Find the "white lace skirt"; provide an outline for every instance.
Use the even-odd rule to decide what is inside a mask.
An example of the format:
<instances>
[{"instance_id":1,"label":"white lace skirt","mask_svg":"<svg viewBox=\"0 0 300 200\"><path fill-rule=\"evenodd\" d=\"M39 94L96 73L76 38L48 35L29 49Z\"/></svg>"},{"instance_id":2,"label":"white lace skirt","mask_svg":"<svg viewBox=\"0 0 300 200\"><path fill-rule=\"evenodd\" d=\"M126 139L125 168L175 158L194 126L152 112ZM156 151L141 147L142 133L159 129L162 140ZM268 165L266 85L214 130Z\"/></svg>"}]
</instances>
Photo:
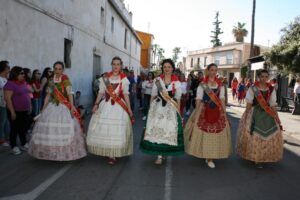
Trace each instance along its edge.
<instances>
[{"instance_id":1,"label":"white lace skirt","mask_svg":"<svg viewBox=\"0 0 300 200\"><path fill-rule=\"evenodd\" d=\"M74 117L72 119L70 112L67 107L61 104L57 105L50 102L36 123L33 130L33 134L29 144L29 154L38 159L51 160L62 161L75 160L86 156L85 144L81 129L79 124Z\"/></svg>"},{"instance_id":2,"label":"white lace skirt","mask_svg":"<svg viewBox=\"0 0 300 200\"><path fill-rule=\"evenodd\" d=\"M162 144L174 145L175 147L178 143L178 128L177 113L175 109L169 104L168 103L164 106L162 106L162 102L161 101L157 102L155 99L151 104L148 116L145 134L143 139L153 143Z\"/></svg>"},{"instance_id":3,"label":"white lace skirt","mask_svg":"<svg viewBox=\"0 0 300 200\"><path fill-rule=\"evenodd\" d=\"M132 128L131 121L128 115L120 105L116 103L113 106L110 101L102 101L99 106L99 108L96 113L92 117L88 128L87 141L88 151L93 154L102 156L113 157L121 157L131 155L133 152L133 145Z\"/></svg>"}]
</instances>

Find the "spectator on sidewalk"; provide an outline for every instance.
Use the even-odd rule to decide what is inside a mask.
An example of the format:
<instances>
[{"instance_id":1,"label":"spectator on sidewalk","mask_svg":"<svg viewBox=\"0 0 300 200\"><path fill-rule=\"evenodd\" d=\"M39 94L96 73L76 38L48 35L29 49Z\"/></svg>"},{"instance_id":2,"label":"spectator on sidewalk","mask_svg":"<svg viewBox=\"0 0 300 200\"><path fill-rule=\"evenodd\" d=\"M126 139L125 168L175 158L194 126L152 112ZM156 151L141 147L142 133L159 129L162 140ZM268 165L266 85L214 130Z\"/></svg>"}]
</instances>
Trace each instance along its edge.
<instances>
[{"instance_id":1,"label":"spectator on sidewalk","mask_svg":"<svg viewBox=\"0 0 300 200\"><path fill-rule=\"evenodd\" d=\"M96 75L96 77L93 83L93 89L94 101L97 97L100 85L100 80L98 80L102 77L100 75Z\"/></svg>"},{"instance_id":2,"label":"spectator on sidewalk","mask_svg":"<svg viewBox=\"0 0 300 200\"><path fill-rule=\"evenodd\" d=\"M293 90L294 94L295 102L300 103L300 77L296 79L296 82L294 88L294 92Z\"/></svg>"},{"instance_id":3,"label":"spectator on sidewalk","mask_svg":"<svg viewBox=\"0 0 300 200\"><path fill-rule=\"evenodd\" d=\"M270 80L270 84L271 84L277 92L278 89L278 83L276 78L272 78L274 79Z\"/></svg>"},{"instance_id":4,"label":"spectator on sidewalk","mask_svg":"<svg viewBox=\"0 0 300 200\"><path fill-rule=\"evenodd\" d=\"M246 87L245 83L244 78L242 78L238 86L238 102L240 107L242 103L243 104L244 104L244 100L246 96Z\"/></svg>"},{"instance_id":5,"label":"spectator on sidewalk","mask_svg":"<svg viewBox=\"0 0 300 200\"><path fill-rule=\"evenodd\" d=\"M136 87L136 82L134 78L135 77L131 75L133 74L126 68L124 69L123 70L123 71L126 75L129 82L129 97L132 111L134 112L135 106L135 100L137 88Z\"/></svg>"},{"instance_id":6,"label":"spectator on sidewalk","mask_svg":"<svg viewBox=\"0 0 300 200\"><path fill-rule=\"evenodd\" d=\"M31 82L31 86L34 92L33 91L32 106L32 117L33 117L37 116L40 112L42 104L41 103L41 91L42 91L40 78L41 76L41 74L39 70L34 70L32 75Z\"/></svg>"},{"instance_id":7,"label":"spectator on sidewalk","mask_svg":"<svg viewBox=\"0 0 300 200\"><path fill-rule=\"evenodd\" d=\"M235 100L237 95L237 91L238 85L239 84L237 79L235 76L231 83L232 94L233 100L234 102Z\"/></svg>"},{"instance_id":8,"label":"spectator on sidewalk","mask_svg":"<svg viewBox=\"0 0 300 200\"><path fill-rule=\"evenodd\" d=\"M222 83L225 89L225 105L228 106L228 82L226 77L222 77L221 81L222 79Z\"/></svg>"},{"instance_id":9,"label":"spectator on sidewalk","mask_svg":"<svg viewBox=\"0 0 300 200\"><path fill-rule=\"evenodd\" d=\"M47 94L47 90L46 92L48 85L48 83L51 79L53 75L53 72L50 67L46 67L48 68L45 68L42 74L41 81L41 103L42 107L44 105L44 101Z\"/></svg>"},{"instance_id":10,"label":"spectator on sidewalk","mask_svg":"<svg viewBox=\"0 0 300 200\"><path fill-rule=\"evenodd\" d=\"M143 108L144 113L143 120L146 120L150 106L150 102L151 98L152 90L154 82L153 79L154 81L155 76L153 72L149 72L146 80L143 81L142 86L143 90L143 94L144 98L143 97L144 109Z\"/></svg>"},{"instance_id":11,"label":"spectator on sidewalk","mask_svg":"<svg viewBox=\"0 0 300 200\"><path fill-rule=\"evenodd\" d=\"M20 66L16 66L11 69L9 80L5 86L4 85L4 90L5 100L7 104L7 107L9 111L10 129L10 144L14 155L22 154L21 153L20 149L23 151L28 151L28 145L26 139L26 134L29 127L28 125L29 119L29 115L31 104L29 95L31 91L28 88L25 79L24 71ZM18 135L21 143L20 148L17 145L17 137Z\"/></svg>"},{"instance_id":12,"label":"spectator on sidewalk","mask_svg":"<svg viewBox=\"0 0 300 200\"><path fill-rule=\"evenodd\" d=\"M86 112L86 110L82 104L81 103L81 92L79 91L77 91L75 95L74 101L74 105L80 114L81 118L83 118Z\"/></svg>"},{"instance_id":13,"label":"spectator on sidewalk","mask_svg":"<svg viewBox=\"0 0 300 200\"><path fill-rule=\"evenodd\" d=\"M33 98L33 93L34 91L31 85L31 69L27 68L23 68L24 74L24 76L25 82L29 91L30 91L28 95L29 95L30 99L31 102ZM29 115L30 113L27 123L28 127L27 129L29 133L31 133L33 122L33 116L31 115L32 113L32 104L30 104L30 108Z\"/></svg>"},{"instance_id":14,"label":"spectator on sidewalk","mask_svg":"<svg viewBox=\"0 0 300 200\"><path fill-rule=\"evenodd\" d=\"M8 137L8 124L6 103L4 97L4 91L3 89L7 82L8 75L10 70L9 63L8 61L1 61L0 64L0 120L0 145L5 146L9 146Z\"/></svg>"},{"instance_id":15,"label":"spectator on sidewalk","mask_svg":"<svg viewBox=\"0 0 300 200\"><path fill-rule=\"evenodd\" d=\"M180 111L181 117L185 116L184 115L184 110L186 105L187 97L187 81L185 80L185 76L182 72L179 77L179 79L181 86L181 90L182 94L181 96Z\"/></svg>"},{"instance_id":16,"label":"spectator on sidewalk","mask_svg":"<svg viewBox=\"0 0 300 200\"><path fill-rule=\"evenodd\" d=\"M142 110L143 108L143 99L142 88L142 84L145 79L145 76L142 72L140 76L138 76L135 86L137 88L135 89L138 101L139 101L139 110ZM130 72L133 73L133 72L134 71Z\"/></svg>"},{"instance_id":17,"label":"spectator on sidewalk","mask_svg":"<svg viewBox=\"0 0 300 200\"><path fill-rule=\"evenodd\" d=\"M293 92L294 92L294 98L295 106L292 112L293 115L300 114L300 78L299 76L296 80L296 81Z\"/></svg>"}]
</instances>

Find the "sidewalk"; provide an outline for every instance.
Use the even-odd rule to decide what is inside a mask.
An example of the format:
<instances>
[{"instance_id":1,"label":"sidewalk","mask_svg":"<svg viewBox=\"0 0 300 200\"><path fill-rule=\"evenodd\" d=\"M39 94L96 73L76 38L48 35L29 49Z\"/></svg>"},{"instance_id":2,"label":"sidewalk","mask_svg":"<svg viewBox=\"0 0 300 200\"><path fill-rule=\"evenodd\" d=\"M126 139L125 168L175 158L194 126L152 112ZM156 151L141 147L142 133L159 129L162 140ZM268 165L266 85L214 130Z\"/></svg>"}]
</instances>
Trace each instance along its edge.
<instances>
[{"instance_id":1,"label":"sidewalk","mask_svg":"<svg viewBox=\"0 0 300 200\"><path fill-rule=\"evenodd\" d=\"M280 120L281 120L284 131L283 133L300 141L300 115L292 115L291 113L287 112L282 112L278 111L278 113ZM229 90L228 88L228 103L232 109L241 113L243 113L245 110L246 104L242 104L240 107L237 100L233 101L233 100L230 88Z\"/></svg>"}]
</instances>

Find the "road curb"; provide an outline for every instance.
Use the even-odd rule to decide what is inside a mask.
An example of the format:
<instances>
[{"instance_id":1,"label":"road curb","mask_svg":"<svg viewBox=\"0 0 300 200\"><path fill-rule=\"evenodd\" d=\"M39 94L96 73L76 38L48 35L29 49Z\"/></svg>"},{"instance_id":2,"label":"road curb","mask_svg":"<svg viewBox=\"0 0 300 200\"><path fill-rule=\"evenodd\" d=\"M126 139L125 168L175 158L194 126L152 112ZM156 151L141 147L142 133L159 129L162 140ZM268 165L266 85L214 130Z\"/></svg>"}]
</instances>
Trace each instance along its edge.
<instances>
[{"instance_id":1,"label":"road curb","mask_svg":"<svg viewBox=\"0 0 300 200\"><path fill-rule=\"evenodd\" d=\"M292 138L298 141L299 143L300 141L300 134L298 133L293 132L289 131L282 131L283 135L288 136L290 138ZM230 108L242 114L244 112L239 109L241 108L245 108L243 107L238 107L234 105L230 105Z\"/></svg>"}]
</instances>

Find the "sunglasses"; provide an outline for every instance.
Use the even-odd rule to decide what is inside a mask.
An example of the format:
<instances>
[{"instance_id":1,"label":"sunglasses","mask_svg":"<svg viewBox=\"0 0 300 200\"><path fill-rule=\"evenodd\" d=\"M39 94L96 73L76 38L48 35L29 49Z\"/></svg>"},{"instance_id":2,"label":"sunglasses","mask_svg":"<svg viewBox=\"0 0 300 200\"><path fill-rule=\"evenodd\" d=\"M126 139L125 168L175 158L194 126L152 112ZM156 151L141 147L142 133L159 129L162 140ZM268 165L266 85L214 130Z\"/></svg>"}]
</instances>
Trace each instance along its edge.
<instances>
[{"instance_id":1,"label":"sunglasses","mask_svg":"<svg viewBox=\"0 0 300 200\"><path fill-rule=\"evenodd\" d=\"M41 73L36 73L37 75L41 75Z\"/></svg>"},{"instance_id":2,"label":"sunglasses","mask_svg":"<svg viewBox=\"0 0 300 200\"><path fill-rule=\"evenodd\" d=\"M24 75L25 73L24 72L20 72L19 76L20 75Z\"/></svg>"},{"instance_id":3,"label":"sunglasses","mask_svg":"<svg viewBox=\"0 0 300 200\"><path fill-rule=\"evenodd\" d=\"M63 69L61 68L54 68L54 70L61 71Z\"/></svg>"}]
</instances>

